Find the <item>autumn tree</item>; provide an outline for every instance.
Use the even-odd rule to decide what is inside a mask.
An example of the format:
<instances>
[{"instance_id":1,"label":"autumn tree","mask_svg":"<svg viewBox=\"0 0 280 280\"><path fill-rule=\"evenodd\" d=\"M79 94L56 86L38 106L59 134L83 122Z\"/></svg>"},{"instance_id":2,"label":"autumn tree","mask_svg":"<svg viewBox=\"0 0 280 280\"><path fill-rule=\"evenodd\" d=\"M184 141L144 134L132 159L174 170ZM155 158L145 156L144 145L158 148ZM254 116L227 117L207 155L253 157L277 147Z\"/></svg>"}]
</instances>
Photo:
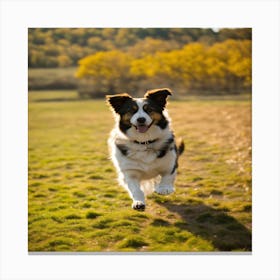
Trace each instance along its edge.
<instances>
[{"instance_id":1,"label":"autumn tree","mask_svg":"<svg viewBox=\"0 0 280 280\"><path fill-rule=\"evenodd\" d=\"M251 41L247 40L229 40L221 43L217 43L212 46L207 46L200 43L194 43L185 45L181 50L173 50L169 52L159 52L154 55L149 55L132 61L131 73L140 80L153 84L155 83L162 84L166 86L175 87L183 94L187 92L198 93L236 93L245 90L250 90L251 82Z\"/></svg>"},{"instance_id":2,"label":"autumn tree","mask_svg":"<svg viewBox=\"0 0 280 280\"><path fill-rule=\"evenodd\" d=\"M96 96L104 95L106 93L114 94L120 92L124 90L124 88L129 90L129 88L132 78L130 74L130 66L132 58L131 56L123 52L114 50L114 51L103 52L99 52L93 55L88 56L84 58L79 61L79 67L76 76L81 79L81 83L80 92L82 95L85 94Z\"/></svg>"}]
</instances>

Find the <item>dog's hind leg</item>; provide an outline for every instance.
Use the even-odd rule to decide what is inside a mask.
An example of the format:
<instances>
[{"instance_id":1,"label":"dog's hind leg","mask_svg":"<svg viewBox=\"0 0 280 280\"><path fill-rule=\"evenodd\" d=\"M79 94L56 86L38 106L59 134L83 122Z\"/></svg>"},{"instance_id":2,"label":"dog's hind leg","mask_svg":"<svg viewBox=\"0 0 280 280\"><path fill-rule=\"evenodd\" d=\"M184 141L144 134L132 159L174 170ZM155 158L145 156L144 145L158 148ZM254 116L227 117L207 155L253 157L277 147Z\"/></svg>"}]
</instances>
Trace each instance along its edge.
<instances>
[{"instance_id":1,"label":"dog's hind leg","mask_svg":"<svg viewBox=\"0 0 280 280\"><path fill-rule=\"evenodd\" d=\"M175 172L172 174L163 175L159 184L155 189L155 192L159 194L166 195L171 193L174 192L174 183L176 175L176 172Z\"/></svg>"}]
</instances>

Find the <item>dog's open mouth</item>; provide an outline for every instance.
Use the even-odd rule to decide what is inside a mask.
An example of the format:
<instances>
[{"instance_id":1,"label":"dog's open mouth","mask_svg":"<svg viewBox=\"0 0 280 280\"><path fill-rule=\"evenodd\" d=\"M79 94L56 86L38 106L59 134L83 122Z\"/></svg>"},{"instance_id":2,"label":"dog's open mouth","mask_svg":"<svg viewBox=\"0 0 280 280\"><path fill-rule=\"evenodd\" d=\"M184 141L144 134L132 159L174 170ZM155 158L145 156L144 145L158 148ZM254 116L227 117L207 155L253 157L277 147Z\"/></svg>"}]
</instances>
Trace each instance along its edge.
<instances>
[{"instance_id":1,"label":"dog's open mouth","mask_svg":"<svg viewBox=\"0 0 280 280\"><path fill-rule=\"evenodd\" d=\"M148 130L150 126L144 125L137 125L136 128L139 133L144 133Z\"/></svg>"}]
</instances>

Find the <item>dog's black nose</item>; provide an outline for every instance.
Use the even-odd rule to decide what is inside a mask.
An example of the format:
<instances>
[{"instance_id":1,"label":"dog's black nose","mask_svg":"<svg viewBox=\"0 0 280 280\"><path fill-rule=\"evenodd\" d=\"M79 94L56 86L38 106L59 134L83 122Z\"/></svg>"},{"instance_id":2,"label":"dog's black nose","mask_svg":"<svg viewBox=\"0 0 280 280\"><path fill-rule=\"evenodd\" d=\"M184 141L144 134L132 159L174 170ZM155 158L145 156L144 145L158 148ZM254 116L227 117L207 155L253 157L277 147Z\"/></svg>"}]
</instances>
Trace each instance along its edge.
<instances>
[{"instance_id":1,"label":"dog's black nose","mask_svg":"<svg viewBox=\"0 0 280 280\"><path fill-rule=\"evenodd\" d=\"M144 124L146 121L147 120L143 117L139 117L141 118L137 118L137 122L140 124Z\"/></svg>"}]
</instances>

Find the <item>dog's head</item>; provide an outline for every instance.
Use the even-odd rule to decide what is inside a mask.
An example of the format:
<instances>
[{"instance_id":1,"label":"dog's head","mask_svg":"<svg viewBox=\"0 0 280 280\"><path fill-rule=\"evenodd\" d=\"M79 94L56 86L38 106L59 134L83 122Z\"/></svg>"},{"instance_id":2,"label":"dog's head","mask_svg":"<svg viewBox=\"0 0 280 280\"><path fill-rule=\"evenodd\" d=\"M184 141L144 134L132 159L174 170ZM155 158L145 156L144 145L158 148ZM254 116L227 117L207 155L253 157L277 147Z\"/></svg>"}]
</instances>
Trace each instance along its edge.
<instances>
[{"instance_id":1,"label":"dog's head","mask_svg":"<svg viewBox=\"0 0 280 280\"><path fill-rule=\"evenodd\" d=\"M131 128L135 128L137 133L146 133L152 125L159 126L162 130L166 127L168 122L163 114L164 109L166 105L166 99L171 93L169 89L165 88L161 89L157 89L149 91L144 95L144 98L133 98L127 93L112 95L107 95L106 98L111 107L120 117L120 121L119 126L122 132L126 133L127 130Z\"/></svg>"}]
</instances>

